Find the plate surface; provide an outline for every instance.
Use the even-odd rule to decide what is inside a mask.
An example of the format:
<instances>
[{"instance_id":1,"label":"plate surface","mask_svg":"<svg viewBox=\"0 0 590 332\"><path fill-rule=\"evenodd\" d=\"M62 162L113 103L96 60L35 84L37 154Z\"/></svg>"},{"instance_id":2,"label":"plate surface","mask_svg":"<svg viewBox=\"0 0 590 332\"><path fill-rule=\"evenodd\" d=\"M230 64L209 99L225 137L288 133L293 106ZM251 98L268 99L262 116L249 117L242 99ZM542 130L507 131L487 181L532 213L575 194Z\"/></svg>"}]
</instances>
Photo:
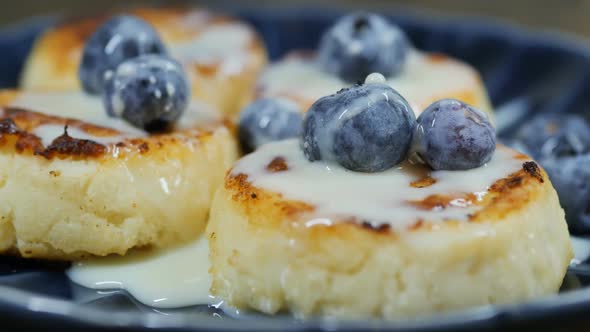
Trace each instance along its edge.
<instances>
[{"instance_id":1,"label":"plate surface","mask_svg":"<svg viewBox=\"0 0 590 332\"><path fill-rule=\"evenodd\" d=\"M123 291L97 292L71 284L64 274L67 264L30 261L9 257L0 257L0 326L79 328L86 331L113 328L129 330L145 330L205 331L216 330L298 331L317 330L321 331L383 329L397 331L519 330L525 328L539 331L584 329L590 322L590 271L583 256L579 263L572 266L565 280L560 294L520 306L484 307L471 309L466 311L393 324L380 321L339 322L328 320L297 321L287 317L249 316L239 320L226 316L215 308L195 307L172 310L156 310L137 303ZM520 124L533 114L540 112L557 113L576 112L590 119L590 49L582 42L562 38L537 35L504 25L483 22L479 19L457 18L439 18L392 15L392 19L406 31L418 49L442 52L467 61L481 73L494 105L498 109L497 120L501 138L508 141ZM342 13L303 9L295 11L244 11L237 13L253 24L263 35L272 58L276 59L289 50L301 48L314 48L322 31ZM0 32L0 87L15 87L24 58L37 34L55 21L51 17L30 21ZM578 238L576 244L590 247L590 240Z\"/></svg>"}]
</instances>

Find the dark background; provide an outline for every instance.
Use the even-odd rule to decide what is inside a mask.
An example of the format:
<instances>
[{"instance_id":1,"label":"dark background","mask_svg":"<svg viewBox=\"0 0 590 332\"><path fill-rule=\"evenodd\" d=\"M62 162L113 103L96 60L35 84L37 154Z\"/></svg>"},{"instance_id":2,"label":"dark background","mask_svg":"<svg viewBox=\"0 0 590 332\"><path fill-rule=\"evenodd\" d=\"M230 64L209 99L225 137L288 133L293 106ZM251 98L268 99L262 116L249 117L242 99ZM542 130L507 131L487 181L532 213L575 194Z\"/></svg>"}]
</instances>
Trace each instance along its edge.
<instances>
[{"instance_id":1,"label":"dark background","mask_svg":"<svg viewBox=\"0 0 590 332\"><path fill-rule=\"evenodd\" d=\"M288 0L284 1L258 0L231 1L227 0L191 1L173 0L169 1L99 0L51 0L47 1L39 0L0 0L0 26L16 22L31 16L52 13L92 13L102 9L139 4L195 4L215 8L237 7L256 8L293 7L336 7L344 9L365 9L389 11L406 11L417 12L421 14L443 14L479 16L512 23L533 28L537 30L561 30L582 36L590 39L590 0L507 0L416 0L412 1L390 0L346 0L342 1L324 0Z\"/></svg>"}]
</instances>

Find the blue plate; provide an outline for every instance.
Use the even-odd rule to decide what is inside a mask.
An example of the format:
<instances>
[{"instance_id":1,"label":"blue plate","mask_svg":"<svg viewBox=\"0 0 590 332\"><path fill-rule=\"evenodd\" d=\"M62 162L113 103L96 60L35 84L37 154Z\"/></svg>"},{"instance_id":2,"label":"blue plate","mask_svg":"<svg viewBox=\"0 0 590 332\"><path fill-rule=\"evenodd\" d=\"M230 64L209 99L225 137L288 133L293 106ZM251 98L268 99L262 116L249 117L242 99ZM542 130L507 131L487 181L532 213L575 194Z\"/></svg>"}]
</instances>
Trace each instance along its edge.
<instances>
[{"instance_id":1,"label":"blue plate","mask_svg":"<svg viewBox=\"0 0 590 332\"><path fill-rule=\"evenodd\" d=\"M0 325L3 330L12 327L51 327L57 330L75 328L86 331L108 329L173 331L309 331L350 331L374 329L398 331L534 330L587 330L590 323L590 270L584 262L573 265L565 279L560 294L522 305L479 307L460 312L395 323L374 320L345 322L322 319L314 319L302 322L288 317L250 316L239 320L228 317L216 309L202 306L171 310L156 310L139 304L123 291L97 292L71 284L63 272L69 265L1 257L0 262ZM477 68L482 75L494 105L498 109L497 118L501 139L509 140L517 127L528 117L537 112L575 112L588 117L590 113L590 50L581 42L562 37L537 35L511 27L465 18L439 18L390 15L406 31L417 48L429 51L439 51L464 60ZM276 59L291 49L314 48L322 31L343 13L302 9L285 11L241 11L237 14L254 25L265 39L271 58ZM0 87L15 87L25 58L35 37L54 22L53 17L30 21L0 32ZM587 241L580 238L578 244Z\"/></svg>"}]
</instances>

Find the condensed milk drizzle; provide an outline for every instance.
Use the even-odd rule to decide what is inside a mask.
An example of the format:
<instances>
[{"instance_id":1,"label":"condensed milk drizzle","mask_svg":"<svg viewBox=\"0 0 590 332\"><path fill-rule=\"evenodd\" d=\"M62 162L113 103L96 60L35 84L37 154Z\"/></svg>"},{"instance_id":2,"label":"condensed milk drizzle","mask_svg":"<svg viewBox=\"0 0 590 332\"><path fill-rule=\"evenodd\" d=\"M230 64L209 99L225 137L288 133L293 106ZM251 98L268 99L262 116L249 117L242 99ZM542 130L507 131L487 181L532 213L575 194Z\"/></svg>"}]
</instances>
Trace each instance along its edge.
<instances>
[{"instance_id":1,"label":"condensed milk drizzle","mask_svg":"<svg viewBox=\"0 0 590 332\"><path fill-rule=\"evenodd\" d=\"M420 219L435 222L443 222L447 220L468 220L468 215L477 211L477 205L469 204L464 197L468 196L480 201L486 194L488 189L494 182L522 169L523 160L515 158L518 152L500 146L490 162L479 168L461 171L429 171L425 166L403 163L389 170L378 173L364 173L349 171L334 163L316 162L308 162L299 148L297 139L265 144L254 153L245 157L238 162L232 171L232 175L245 174L250 182L256 187L279 193L286 199L302 201L315 207L314 216L318 218L341 217L352 217L377 227L388 223L394 230L401 230L410 226ZM421 209L409 202L422 201L431 195L458 195L445 208ZM278 157L283 158L289 169L281 172L269 172L266 166ZM433 179L429 185L421 186L412 185L427 176Z\"/></svg>"},{"instance_id":2,"label":"condensed milk drizzle","mask_svg":"<svg viewBox=\"0 0 590 332\"><path fill-rule=\"evenodd\" d=\"M89 96L81 92L32 92L24 91L19 93L18 97L10 103L10 107L16 107L48 115L77 120L97 126L117 130L117 134L100 136L89 133L81 128L72 125L68 126L68 134L71 138L89 140L107 146L129 139L147 137L148 133L141 129L137 128L120 118L112 117L107 114L100 98ZM175 126L177 130L193 129L200 125L221 121L221 116L213 107L193 99ZM40 138L44 146L49 146L54 139L64 134L64 124L41 124L31 132Z\"/></svg>"},{"instance_id":3,"label":"condensed milk drizzle","mask_svg":"<svg viewBox=\"0 0 590 332\"><path fill-rule=\"evenodd\" d=\"M179 43L173 44L169 47L173 57L177 59L186 66L193 64L219 66L215 74L229 76L236 75L242 72L248 61L249 53L249 47L253 39L253 35L251 31L243 25L235 23L222 24L212 25L206 28L194 39ZM188 71L189 75L193 71Z\"/></svg>"},{"instance_id":4,"label":"condensed milk drizzle","mask_svg":"<svg viewBox=\"0 0 590 332\"><path fill-rule=\"evenodd\" d=\"M141 303L157 308L175 308L196 305L219 305L220 301L209 295L209 290L211 282L208 272L209 266L209 254L207 238L204 236L194 242L180 247L164 250L136 251L125 256L113 256L98 258L77 262L67 271L68 277L75 283L88 288L99 290L107 290L120 289L125 290Z\"/></svg>"},{"instance_id":5,"label":"condensed milk drizzle","mask_svg":"<svg viewBox=\"0 0 590 332\"><path fill-rule=\"evenodd\" d=\"M423 53L417 50L412 50L402 71L398 75L388 78L386 82L408 100L414 111L418 114L433 100L462 91L472 91L474 87L481 84L478 80L478 75L469 67L453 60L446 58L438 59L434 56ZM314 59L299 57L290 57L269 67L262 75L259 86L263 96L276 95L291 96L296 99L301 98L314 101L323 96L334 94L339 90L350 85L337 77L322 70Z\"/></svg>"}]
</instances>

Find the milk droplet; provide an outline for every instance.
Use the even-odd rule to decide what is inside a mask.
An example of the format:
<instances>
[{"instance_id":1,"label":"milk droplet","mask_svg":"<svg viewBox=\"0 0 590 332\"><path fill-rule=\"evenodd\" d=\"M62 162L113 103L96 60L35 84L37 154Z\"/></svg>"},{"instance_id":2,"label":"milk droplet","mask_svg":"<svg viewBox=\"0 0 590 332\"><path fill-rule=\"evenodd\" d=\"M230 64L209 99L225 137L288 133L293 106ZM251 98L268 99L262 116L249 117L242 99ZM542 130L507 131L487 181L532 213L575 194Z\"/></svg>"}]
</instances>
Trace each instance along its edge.
<instances>
[{"instance_id":1,"label":"milk droplet","mask_svg":"<svg viewBox=\"0 0 590 332\"><path fill-rule=\"evenodd\" d=\"M385 84L386 82L386 78L381 73L375 72L376 73L372 73L367 76L364 83L367 84L373 84L378 83Z\"/></svg>"}]
</instances>

